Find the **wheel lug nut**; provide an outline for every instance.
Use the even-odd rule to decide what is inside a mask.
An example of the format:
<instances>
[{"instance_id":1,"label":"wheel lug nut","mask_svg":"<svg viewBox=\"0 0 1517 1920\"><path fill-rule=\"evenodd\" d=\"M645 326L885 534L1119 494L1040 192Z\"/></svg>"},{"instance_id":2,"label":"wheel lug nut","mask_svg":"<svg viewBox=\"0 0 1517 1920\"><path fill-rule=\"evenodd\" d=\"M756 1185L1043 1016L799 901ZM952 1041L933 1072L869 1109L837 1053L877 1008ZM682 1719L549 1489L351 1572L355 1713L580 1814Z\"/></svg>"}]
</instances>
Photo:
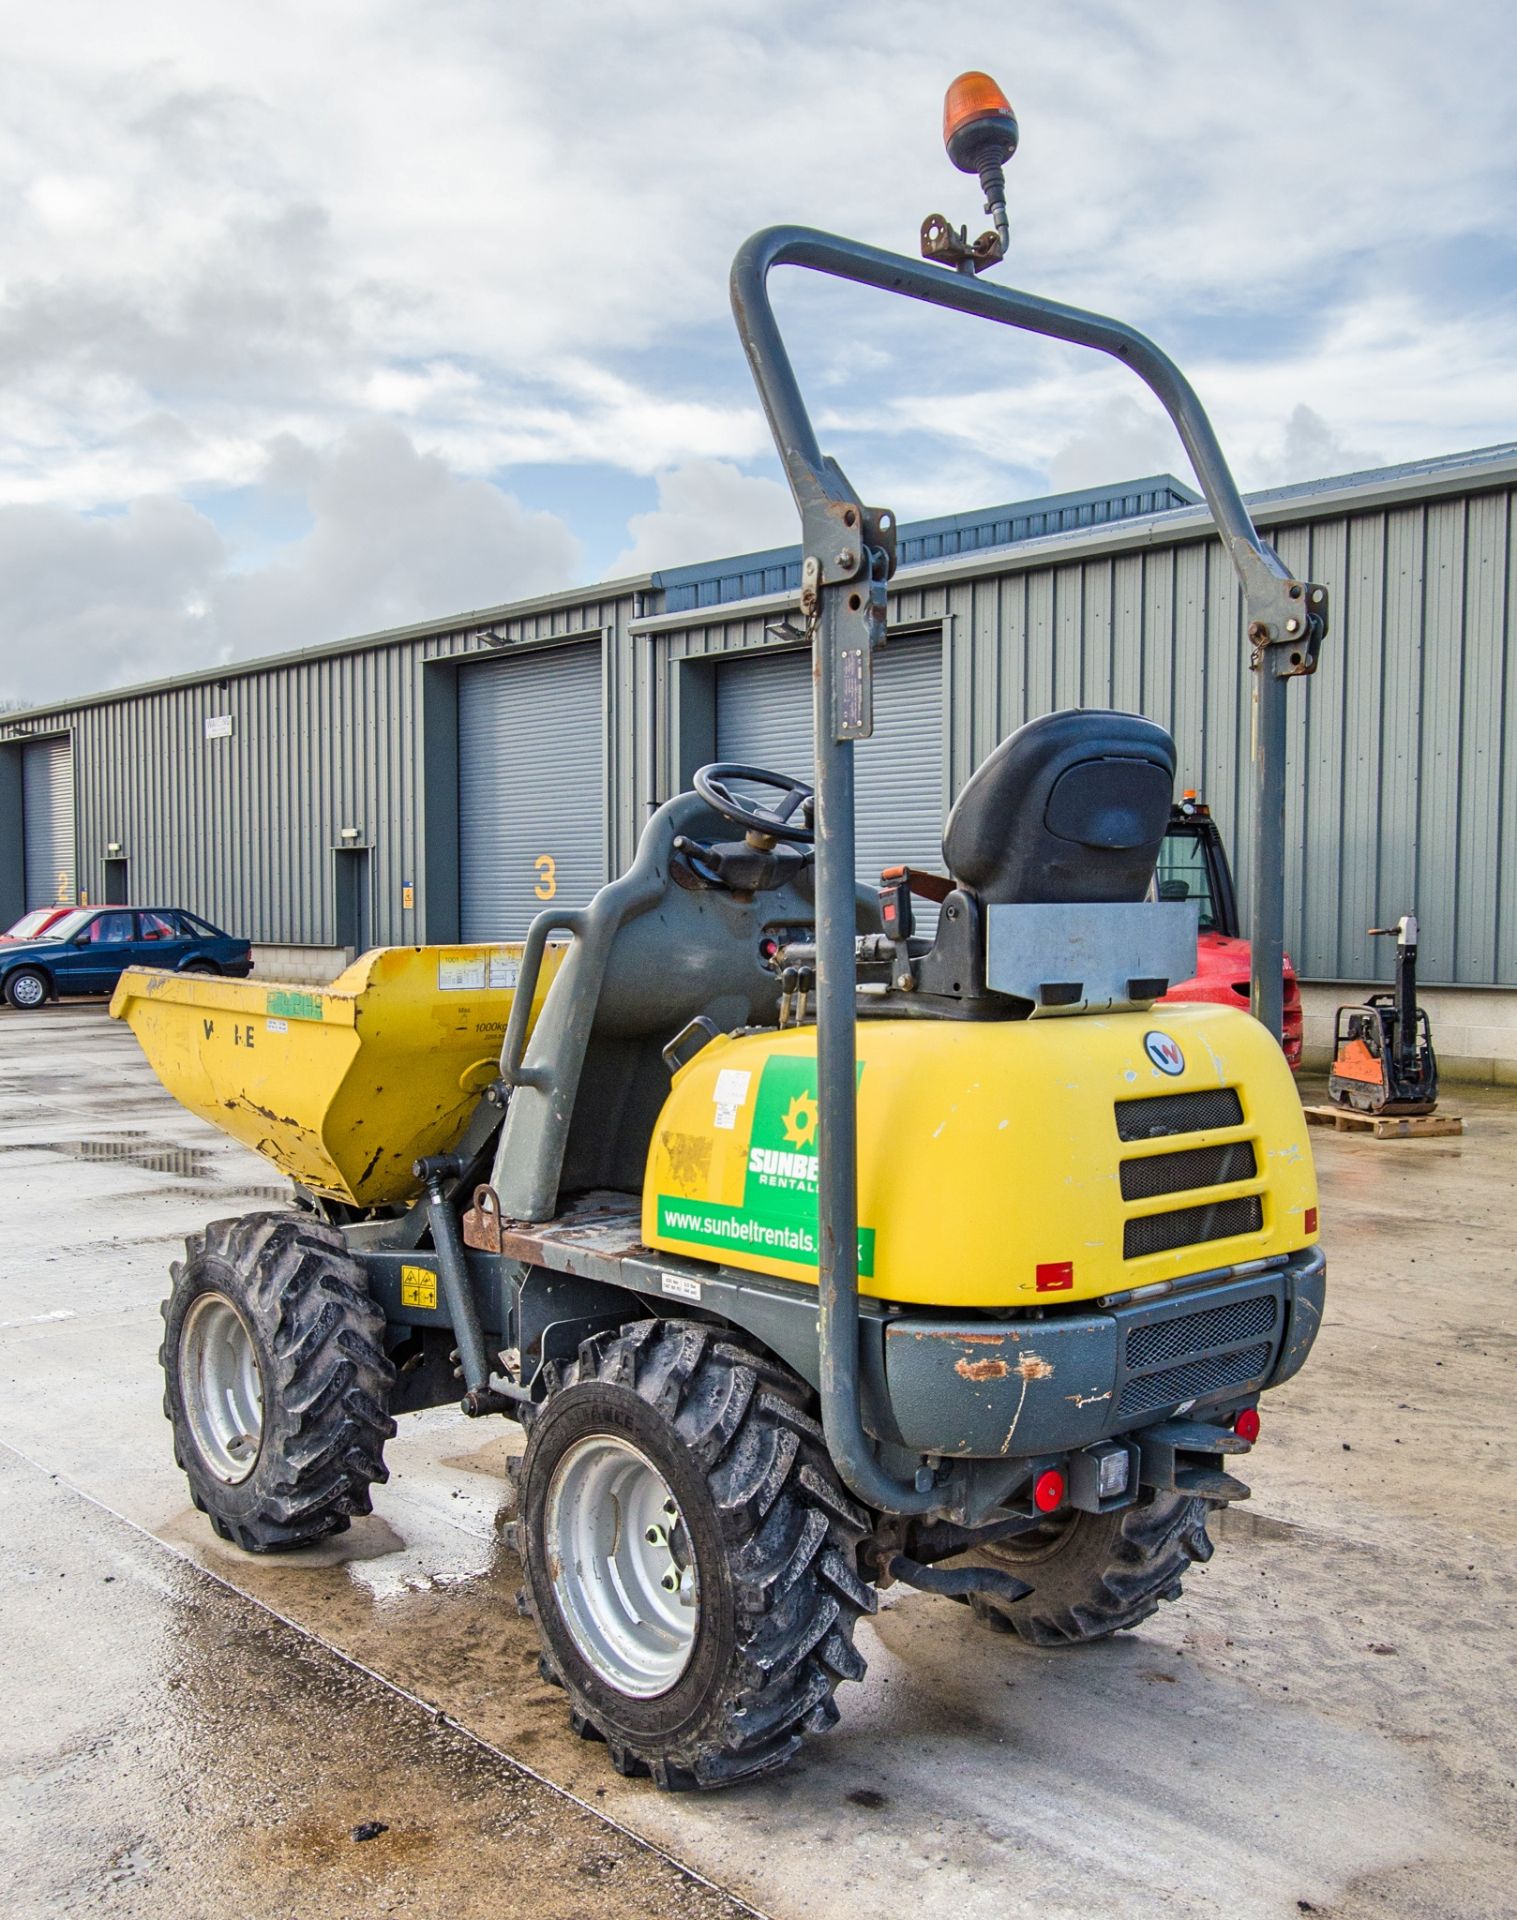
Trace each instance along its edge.
<instances>
[{"instance_id":1,"label":"wheel lug nut","mask_svg":"<svg viewBox=\"0 0 1517 1920\"><path fill-rule=\"evenodd\" d=\"M651 1545L660 1545L665 1544L665 1537L664 1530L659 1526L654 1524L647 1527L645 1534L645 1541Z\"/></svg>"},{"instance_id":2,"label":"wheel lug nut","mask_svg":"<svg viewBox=\"0 0 1517 1920\"><path fill-rule=\"evenodd\" d=\"M660 1584L664 1590L672 1593L677 1591L680 1585L679 1576L672 1568L662 1576Z\"/></svg>"}]
</instances>

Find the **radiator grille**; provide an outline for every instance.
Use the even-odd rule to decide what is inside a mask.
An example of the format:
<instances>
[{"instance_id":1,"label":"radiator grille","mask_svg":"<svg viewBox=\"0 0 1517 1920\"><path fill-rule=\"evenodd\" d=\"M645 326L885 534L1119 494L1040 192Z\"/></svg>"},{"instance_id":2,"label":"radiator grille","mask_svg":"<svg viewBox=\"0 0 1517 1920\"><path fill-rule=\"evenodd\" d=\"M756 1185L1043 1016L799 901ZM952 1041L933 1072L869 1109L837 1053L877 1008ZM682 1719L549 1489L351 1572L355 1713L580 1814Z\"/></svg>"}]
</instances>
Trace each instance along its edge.
<instances>
[{"instance_id":1,"label":"radiator grille","mask_svg":"<svg viewBox=\"0 0 1517 1920\"><path fill-rule=\"evenodd\" d=\"M1227 1354L1199 1359L1129 1380L1121 1393L1118 1412L1122 1416L1129 1416L1199 1398L1261 1379L1267 1373L1273 1352L1273 1341L1263 1341Z\"/></svg>"},{"instance_id":2,"label":"radiator grille","mask_svg":"<svg viewBox=\"0 0 1517 1920\"><path fill-rule=\"evenodd\" d=\"M1130 1220L1124 1226L1123 1258L1130 1259L1261 1230L1262 1208L1258 1195L1252 1195Z\"/></svg>"},{"instance_id":3,"label":"radiator grille","mask_svg":"<svg viewBox=\"0 0 1517 1920\"><path fill-rule=\"evenodd\" d=\"M1179 1315L1129 1329L1126 1340L1125 1357L1128 1368L1138 1370L1215 1348L1235 1345L1273 1334L1279 1318L1278 1302L1273 1294L1265 1294L1187 1315Z\"/></svg>"},{"instance_id":4,"label":"radiator grille","mask_svg":"<svg viewBox=\"0 0 1517 1920\"><path fill-rule=\"evenodd\" d=\"M1193 1092L1165 1094L1115 1103L1117 1133L1122 1141L1138 1141L1241 1125L1244 1119L1238 1093L1230 1087Z\"/></svg>"},{"instance_id":5,"label":"radiator grille","mask_svg":"<svg viewBox=\"0 0 1517 1920\"><path fill-rule=\"evenodd\" d=\"M1181 1150L1122 1162L1120 1168L1121 1193L1125 1200L1145 1199L1251 1179L1257 1174L1257 1160L1252 1142L1244 1140L1211 1147Z\"/></svg>"}]
</instances>

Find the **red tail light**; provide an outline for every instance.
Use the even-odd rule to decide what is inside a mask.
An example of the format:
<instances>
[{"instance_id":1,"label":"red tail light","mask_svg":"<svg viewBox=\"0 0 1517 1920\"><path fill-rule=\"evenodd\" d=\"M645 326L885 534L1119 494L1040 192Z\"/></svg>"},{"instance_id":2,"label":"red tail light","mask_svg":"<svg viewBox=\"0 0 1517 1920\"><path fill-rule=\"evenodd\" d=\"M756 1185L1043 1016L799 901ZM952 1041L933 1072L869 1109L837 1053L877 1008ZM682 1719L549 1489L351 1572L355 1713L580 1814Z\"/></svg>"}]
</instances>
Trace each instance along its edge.
<instances>
[{"instance_id":1,"label":"red tail light","mask_svg":"<svg viewBox=\"0 0 1517 1920\"><path fill-rule=\"evenodd\" d=\"M1251 1445L1257 1441L1262 1427L1258 1408L1250 1407L1241 1410L1236 1416L1233 1423L1234 1431Z\"/></svg>"},{"instance_id":2,"label":"red tail light","mask_svg":"<svg viewBox=\"0 0 1517 1920\"><path fill-rule=\"evenodd\" d=\"M1038 1475L1034 1484L1033 1499L1035 1508L1041 1513L1052 1513L1064 1504L1066 1493L1066 1482L1063 1474L1055 1469L1047 1469Z\"/></svg>"}]
</instances>

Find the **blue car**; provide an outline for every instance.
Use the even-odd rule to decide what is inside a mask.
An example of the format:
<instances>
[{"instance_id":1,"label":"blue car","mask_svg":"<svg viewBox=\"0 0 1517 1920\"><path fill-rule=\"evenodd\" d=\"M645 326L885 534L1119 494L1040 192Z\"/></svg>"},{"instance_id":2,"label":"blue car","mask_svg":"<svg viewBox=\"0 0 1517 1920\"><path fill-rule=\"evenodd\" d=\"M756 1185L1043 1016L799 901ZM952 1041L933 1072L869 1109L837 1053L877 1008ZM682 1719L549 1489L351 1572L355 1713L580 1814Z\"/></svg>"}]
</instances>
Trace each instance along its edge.
<instances>
[{"instance_id":1,"label":"blue car","mask_svg":"<svg viewBox=\"0 0 1517 1920\"><path fill-rule=\"evenodd\" d=\"M26 1010L38 1008L51 998L109 993L127 967L147 966L183 972L247 977L252 971L251 943L231 937L182 908L81 908L52 923L38 938L0 945L0 988L11 1007Z\"/></svg>"}]
</instances>

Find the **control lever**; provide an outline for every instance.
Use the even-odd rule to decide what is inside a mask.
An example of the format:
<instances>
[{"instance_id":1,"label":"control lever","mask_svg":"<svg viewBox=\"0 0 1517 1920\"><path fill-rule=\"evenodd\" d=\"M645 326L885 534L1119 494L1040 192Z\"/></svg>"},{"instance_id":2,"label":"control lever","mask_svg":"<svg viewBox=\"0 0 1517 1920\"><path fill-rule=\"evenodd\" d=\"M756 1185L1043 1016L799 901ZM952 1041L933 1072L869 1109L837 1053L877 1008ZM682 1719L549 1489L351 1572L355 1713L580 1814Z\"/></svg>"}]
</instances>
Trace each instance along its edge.
<instances>
[{"instance_id":1,"label":"control lever","mask_svg":"<svg viewBox=\"0 0 1517 1920\"><path fill-rule=\"evenodd\" d=\"M446 1309L457 1346L452 1356L456 1376L464 1380L463 1411L472 1416L507 1410L510 1401L491 1387L489 1358L469 1277L458 1221L447 1189L464 1173L463 1161L456 1155L441 1154L415 1160L412 1174L425 1185L427 1208Z\"/></svg>"}]
</instances>

